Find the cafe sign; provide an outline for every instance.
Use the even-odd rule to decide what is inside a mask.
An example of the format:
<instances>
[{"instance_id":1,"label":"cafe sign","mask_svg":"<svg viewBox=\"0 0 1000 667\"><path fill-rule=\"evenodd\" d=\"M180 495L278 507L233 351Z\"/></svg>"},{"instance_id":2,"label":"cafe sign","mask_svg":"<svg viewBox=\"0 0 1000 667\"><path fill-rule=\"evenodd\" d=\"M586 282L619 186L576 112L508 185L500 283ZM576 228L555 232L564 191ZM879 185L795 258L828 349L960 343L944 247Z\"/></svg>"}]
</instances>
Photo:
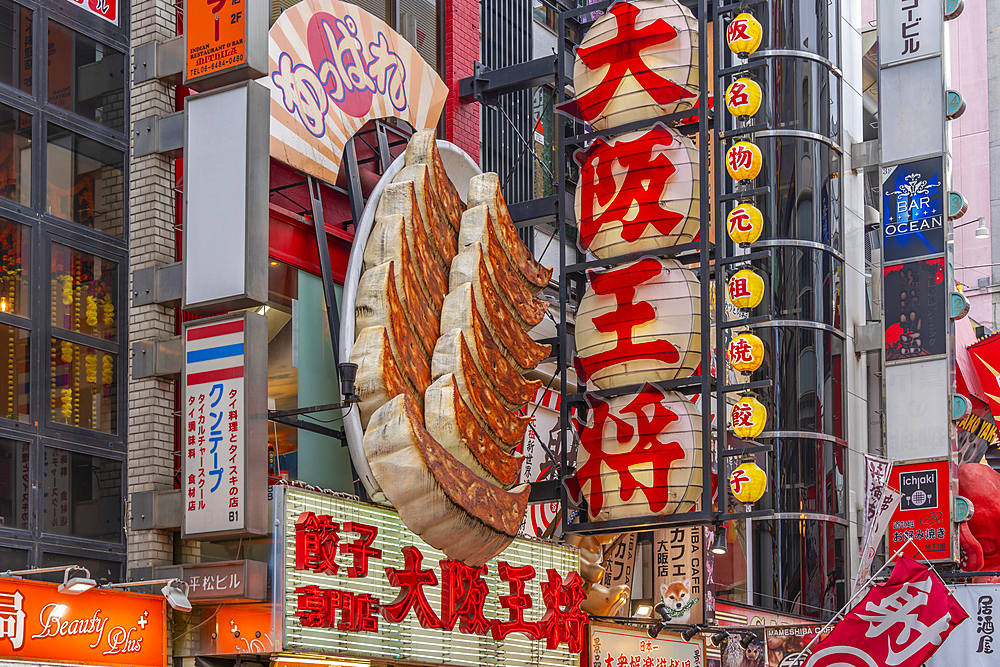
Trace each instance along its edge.
<instances>
[{"instance_id":1,"label":"cafe sign","mask_svg":"<svg viewBox=\"0 0 1000 667\"><path fill-rule=\"evenodd\" d=\"M165 602L164 597L114 591L91 590L78 595L59 594L55 584L2 577L0 581L0 659L22 660L30 663L71 660L80 664L97 665L127 665L131 667L164 667L166 663L166 643Z\"/></svg>"},{"instance_id":2,"label":"cafe sign","mask_svg":"<svg viewBox=\"0 0 1000 667\"><path fill-rule=\"evenodd\" d=\"M346 498L277 486L275 516L283 517L277 538L280 551L276 565L281 590L277 596L284 650L382 659L389 654L399 661L478 667L482 665L577 667L586 642L587 615L578 608L584 597L576 550L540 542L517 539L498 557L477 568L448 558L407 529L392 509Z\"/></svg>"}]
</instances>

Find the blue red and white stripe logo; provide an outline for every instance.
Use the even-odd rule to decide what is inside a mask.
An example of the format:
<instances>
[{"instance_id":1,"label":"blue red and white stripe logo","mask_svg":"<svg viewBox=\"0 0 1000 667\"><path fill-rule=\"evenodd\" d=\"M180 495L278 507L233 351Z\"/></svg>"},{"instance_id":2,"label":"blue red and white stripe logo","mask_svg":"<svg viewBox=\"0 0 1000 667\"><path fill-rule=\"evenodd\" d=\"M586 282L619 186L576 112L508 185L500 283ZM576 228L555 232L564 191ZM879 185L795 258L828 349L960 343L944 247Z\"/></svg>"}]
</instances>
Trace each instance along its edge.
<instances>
[{"instance_id":1,"label":"blue red and white stripe logo","mask_svg":"<svg viewBox=\"0 0 1000 667\"><path fill-rule=\"evenodd\" d=\"M244 376L244 319L200 326L189 326L186 331L185 352L187 386L223 381Z\"/></svg>"}]
</instances>

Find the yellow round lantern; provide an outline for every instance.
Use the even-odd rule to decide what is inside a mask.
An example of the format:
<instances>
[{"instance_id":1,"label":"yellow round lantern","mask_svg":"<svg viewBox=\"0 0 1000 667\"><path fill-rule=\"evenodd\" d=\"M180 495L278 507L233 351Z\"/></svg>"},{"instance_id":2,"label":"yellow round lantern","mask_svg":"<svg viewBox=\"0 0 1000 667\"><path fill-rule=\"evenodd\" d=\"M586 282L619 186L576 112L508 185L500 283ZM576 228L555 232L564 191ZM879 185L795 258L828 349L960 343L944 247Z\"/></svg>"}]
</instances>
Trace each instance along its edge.
<instances>
[{"instance_id":1,"label":"yellow round lantern","mask_svg":"<svg viewBox=\"0 0 1000 667\"><path fill-rule=\"evenodd\" d=\"M767 409L754 396L744 396L739 399L732 409L730 415L730 420L733 431L739 438L750 439L757 437L764 429L767 421Z\"/></svg>"},{"instance_id":2,"label":"yellow round lantern","mask_svg":"<svg viewBox=\"0 0 1000 667\"><path fill-rule=\"evenodd\" d=\"M741 203L730 211L727 217L727 231L730 238L741 246L748 246L758 240L763 230L763 217L761 211L751 203Z\"/></svg>"},{"instance_id":3,"label":"yellow round lantern","mask_svg":"<svg viewBox=\"0 0 1000 667\"><path fill-rule=\"evenodd\" d=\"M732 275L727 284L727 290L730 303L739 308L754 308L759 305L763 298L765 287L763 278L753 270L743 269Z\"/></svg>"},{"instance_id":4,"label":"yellow round lantern","mask_svg":"<svg viewBox=\"0 0 1000 667\"><path fill-rule=\"evenodd\" d=\"M726 163L727 171L734 180L739 181L754 179L761 171L763 160L760 149L753 143L746 141L735 142L726 152Z\"/></svg>"},{"instance_id":5,"label":"yellow round lantern","mask_svg":"<svg viewBox=\"0 0 1000 667\"><path fill-rule=\"evenodd\" d=\"M750 333L741 333L730 342L727 351L727 357L730 364L734 369L743 372L754 372L762 365L764 357L763 343L759 337Z\"/></svg>"},{"instance_id":6,"label":"yellow round lantern","mask_svg":"<svg viewBox=\"0 0 1000 667\"><path fill-rule=\"evenodd\" d=\"M749 13L743 12L730 21L726 29L727 44L731 51L741 58L746 58L751 54L757 51L762 41L763 31L761 24Z\"/></svg>"},{"instance_id":7,"label":"yellow round lantern","mask_svg":"<svg viewBox=\"0 0 1000 667\"><path fill-rule=\"evenodd\" d=\"M767 484L767 474L754 461L745 461L731 473L729 481L733 496L745 504L750 504L759 500L765 492Z\"/></svg>"},{"instance_id":8,"label":"yellow round lantern","mask_svg":"<svg viewBox=\"0 0 1000 667\"><path fill-rule=\"evenodd\" d=\"M733 81L726 90L725 100L728 111L733 115L739 117L753 116L760 108L762 100L762 91L760 85L755 81L746 77L740 77Z\"/></svg>"}]
</instances>

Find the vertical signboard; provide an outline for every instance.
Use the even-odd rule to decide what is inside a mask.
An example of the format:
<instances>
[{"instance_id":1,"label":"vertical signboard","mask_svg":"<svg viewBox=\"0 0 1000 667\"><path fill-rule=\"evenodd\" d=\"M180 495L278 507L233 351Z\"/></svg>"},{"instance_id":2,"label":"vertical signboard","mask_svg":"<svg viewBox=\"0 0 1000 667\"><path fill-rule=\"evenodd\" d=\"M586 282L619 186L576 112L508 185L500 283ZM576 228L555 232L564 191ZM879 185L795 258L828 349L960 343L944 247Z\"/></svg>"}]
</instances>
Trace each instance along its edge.
<instances>
[{"instance_id":1,"label":"vertical signboard","mask_svg":"<svg viewBox=\"0 0 1000 667\"><path fill-rule=\"evenodd\" d=\"M878 0L879 58L882 67L940 54L942 49L942 39L944 16L942 2L923 0Z\"/></svg>"},{"instance_id":2,"label":"vertical signboard","mask_svg":"<svg viewBox=\"0 0 1000 667\"><path fill-rule=\"evenodd\" d=\"M906 360L946 354L947 350L948 321L946 310L946 269L944 257L884 266L885 303L885 349L887 362Z\"/></svg>"},{"instance_id":3,"label":"vertical signboard","mask_svg":"<svg viewBox=\"0 0 1000 667\"><path fill-rule=\"evenodd\" d=\"M882 191L883 205L883 261L896 262L923 256L943 254L945 249L945 235L944 222L946 213L944 179L944 158L940 156L883 169Z\"/></svg>"},{"instance_id":4,"label":"vertical signboard","mask_svg":"<svg viewBox=\"0 0 1000 667\"><path fill-rule=\"evenodd\" d=\"M265 534L267 509L265 500L267 440L266 421L266 381L267 317L252 312L190 322L185 325L184 406L182 449L183 467L184 537Z\"/></svg>"},{"instance_id":5,"label":"vertical signboard","mask_svg":"<svg viewBox=\"0 0 1000 667\"><path fill-rule=\"evenodd\" d=\"M901 495L900 503L889 522L887 552L892 554L911 538L913 542L904 549L903 554L915 559L934 561L955 561L954 541L956 536L952 523L952 488L949 461L945 459L896 463L891 471L888 486L897 489Z\"/></svg>"},{"instance_id":6,"label":"vertical signboard","mask_svg":"<svg viewBox=\"0 0 1000 667\"><path fill-rule=\"evenodd\" d=\"M707 592L705 586L704 529L701 525L655 530L653 536L654 598L665 605L669 618L668 622L685 625L698 624L704 622L704 611Z\"/></svg>"},{"instance_id":7,"label":"vertical signboard","mask_svg":"<svg viewBox=\"0 0 1000 667\"><path fill-rule=\"evenodd\" d=\"M193 0L185 6L185 56L184 85L200 90L263 76L266 72L267 44L267 21L270 14L270 5L259 0Z\"/></svg>"},{"instance_id":8,"label":"vertical signboard","mask_svg":"<svg viewBox=\"0 0 1000 667\"><path fill-rule=\"evenodd\" d=\"M268 195L269 162L268 151L269 98L267 88L252 81L186 98L185 102L184 217L184 265L185 281L183 309L198 314L211 314L263 304L267 299Z\"/></svg>"},{"instance_id":9,"label":"vertical signboard","mask_svg":"<svg viewBox=\"0 0 1000 667\"><path fill-rule=\"evenodd\" d=\"M637 544L637 533L626 533L614 544L610 554L605 557L605 573L600 583L609 588L621 585L632 586Z\"/></svg>"}]
</instances>

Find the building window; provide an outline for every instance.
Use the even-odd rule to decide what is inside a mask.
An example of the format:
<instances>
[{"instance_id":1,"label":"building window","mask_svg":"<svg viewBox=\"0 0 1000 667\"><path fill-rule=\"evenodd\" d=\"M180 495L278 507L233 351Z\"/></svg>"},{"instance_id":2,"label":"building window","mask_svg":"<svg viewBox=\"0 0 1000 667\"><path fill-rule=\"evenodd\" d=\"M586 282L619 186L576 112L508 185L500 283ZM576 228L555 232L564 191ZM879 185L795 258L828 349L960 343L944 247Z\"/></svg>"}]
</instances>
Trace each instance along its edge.
<instances>
[{"instance_id":1,"label":"building window","mask_svg":"<svg viewBox=\"0 0 1000 667\"><path fill-rule=\"evenodd\" d=\"M32 93L32 82L33 66L32 61L33 11L8 0L0 0L0 84L17 89L29 95Z\"/></svg>"},{"instance_id":2,"label":"building window","mask_svg":"<svg viewBox=\"0 0 1000 667\"><path fill-rule=\"evenodd\" d=\"M124 228L124 201L125 191L124 152L52 123L47 124L46 213L121 238Z\"/></svg>"},{"instance_id":3,"label":"building window","mask_svg":"<svg viewBox=\"0 0 1000 667\"><path fill-rule=\"evenodd\" d=\"M338 402L340 398L338 380L326 311L322 281L318 276L272 260L269 275L269 303L261 309L268 319L268 397L276 409L290 409ZM331 437L269 421L268 428L270 445L276 453L278 472L295 479L326 488L353 493L353 480L347 450ZM301 419L336 429L340 427L338 419L341 412L314 413Z\"/></svg>"},{"instance_id":4,"label":"building window","mask_svg":"<svg viewBox=\"0 0 1000 667\"><path fill-rule=\"evenodd\" d=\"M29 465L30 460L29 443L0 437L0 526L25 530L29 528L29 508L30 488Z\"/></svg>"},{"instance_id":5,"label":"building window","mask_svg":"<svg viewBox=\"0 0 1000 667\"><path fill-rule=\"evenodd\" d=\"M25 317L29 316L29 304L28 293L30 232L25 226L0 218L0 313Z\"/></svg>"},{"instance_id":6,"label":"building window","mask_svg":"<svg viewBox=\"0 0 1000 667\"><path fill-rule=\"evenodd\" d=\"M121 461L44 446L43 471L42 532L118 543L122 540L123 465Z\"/></svg>"},{"instance_id":7,"label":"building window","mask_svg":"<svg viewBox=\"0 0 1000 667\"><path fill-rule=\"evenodd\" d=\"M117 406L118 402L117 355L57 338L51 338L51 387L50 396L51 418L53 423L79 427L116 435L118 422Z\"/></svg>"},{"instance_id":8,"label":"building window","mask_svg":"<svg viewBox=\"0 0 1000 667\"><path fill-rule=\"evenodd\" d=\"M27 207L31 207L32 118L30 114L20 111L6 105L0 104L0 196Z\"/></svg>"},{"instance_id":9,"label":"building window","mask_svg":"<svg viewBox=\"0 0 1000 667\"><path fill-rule=\"evenodd\" d=\"M57 244L52 244L50 297L53 326L109 341L116 341L118 321L117 263L92 254Z\"/></svg>"},{"instance_id":10,"label":"building window","mask_svg":"<svg viewBox=\"0 0 1000 667\"><path fill-rule=\"evenodd\" d=\"M87 37L51 20L48 23L48 84L47 99L50 104L120 132L125 129L125 58L124 53Z\"/></svg>"}]
</instances>

